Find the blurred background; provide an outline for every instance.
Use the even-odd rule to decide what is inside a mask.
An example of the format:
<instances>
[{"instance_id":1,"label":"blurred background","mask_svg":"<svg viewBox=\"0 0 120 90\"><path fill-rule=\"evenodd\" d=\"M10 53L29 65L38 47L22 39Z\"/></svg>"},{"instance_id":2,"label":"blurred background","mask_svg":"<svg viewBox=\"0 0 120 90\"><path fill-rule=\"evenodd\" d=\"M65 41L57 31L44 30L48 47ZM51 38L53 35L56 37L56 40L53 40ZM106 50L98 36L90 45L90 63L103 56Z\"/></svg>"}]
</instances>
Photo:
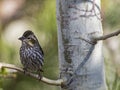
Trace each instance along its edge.
<instances>
[{"instance_id":1,"label":"blurred background","mask_svg":"<svg viewBox=\"0 0 120 90\"><path fill-rule=\"evenodd\" d=\"M40 43L43 48L45 55L45 60L44 71L43 75L47 77L52 79L56 79L59 78L58 54L57 36L56 17L56 0L0 0L0 62L11 63L9 64L14 64L17 66L22 67L22 66L19 59L19 48L21 44L21 43L18 39L23 33L23 32L27 30L31 30L35 33L38 38ZM106 77L107 84L109 90L120 90L120 35L116 37L114 37L105 41L104 42L103 48L105 61ZM6 70L1 70L0 73L0 90L50 90L59 90L59 87L55 86L48 85L26 76L19 73L17 75L15 74L11 74L13 75L8 74ZM120 29L120 0L102 0L102 13L103 21L102 19L104 34L106 34L112 32L116 30Z\"/></svg>"}]
</instances>

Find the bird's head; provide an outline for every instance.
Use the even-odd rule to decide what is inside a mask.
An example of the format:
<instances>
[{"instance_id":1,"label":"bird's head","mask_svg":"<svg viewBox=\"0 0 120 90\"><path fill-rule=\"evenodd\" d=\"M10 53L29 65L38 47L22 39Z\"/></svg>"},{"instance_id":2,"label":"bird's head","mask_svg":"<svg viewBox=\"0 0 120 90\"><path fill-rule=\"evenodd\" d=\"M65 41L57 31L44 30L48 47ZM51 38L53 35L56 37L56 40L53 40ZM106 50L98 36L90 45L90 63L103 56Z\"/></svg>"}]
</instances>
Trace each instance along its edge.
<instances>
[{"instance_id":1,"label":"bird's head","mask_svg":"<svg viewBox=\"0 0 120 90\"><path fill-rule=\"evenodd\" d=\"M33 32L29 30L28 30L24 32L22 36L23 37L17 38L21 41L23 42L21 43L29 44L27 45L33 46L38 43L38 41Z\"/></svg>"}]
</instances>

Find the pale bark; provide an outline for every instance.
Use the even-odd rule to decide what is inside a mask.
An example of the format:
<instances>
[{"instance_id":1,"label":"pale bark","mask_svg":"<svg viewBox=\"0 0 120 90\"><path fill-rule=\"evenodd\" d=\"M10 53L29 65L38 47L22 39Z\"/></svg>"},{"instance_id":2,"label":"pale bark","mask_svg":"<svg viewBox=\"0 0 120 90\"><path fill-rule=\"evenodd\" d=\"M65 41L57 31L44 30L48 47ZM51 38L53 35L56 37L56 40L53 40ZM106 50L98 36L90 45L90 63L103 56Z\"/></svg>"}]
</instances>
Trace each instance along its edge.
<instances>
[{"instance_id":1,"label":"pale bark","mask_svg":"<svg viewBox=\"0 0 120 90\"><path fill-rule=\"evenodd\" d=\"M97 42L97 44L91 44L79 38L80 37L82 37L86 39L92 41L90 40L94 37L100 36L103 34L101 21L100 16L100 0L95 0L94 9L92 0L57 0L57 15L58 35L58 39L59 55L60 77L64 79L67 79L67 81L62 88L62 90L106 90L106 86L104 70L104 61L102 53L102 41Z\"/></svg>"}]
</instances>

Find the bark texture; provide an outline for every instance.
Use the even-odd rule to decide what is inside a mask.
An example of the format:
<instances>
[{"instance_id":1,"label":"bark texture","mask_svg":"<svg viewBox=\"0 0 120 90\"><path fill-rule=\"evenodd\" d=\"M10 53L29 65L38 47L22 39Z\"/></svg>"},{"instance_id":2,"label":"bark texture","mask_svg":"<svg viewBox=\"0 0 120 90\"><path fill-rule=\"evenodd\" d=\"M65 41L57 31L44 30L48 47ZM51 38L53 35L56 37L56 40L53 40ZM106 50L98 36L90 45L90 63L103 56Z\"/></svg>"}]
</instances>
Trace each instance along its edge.
<instances>
[{"instance_id":1,"label":"bark texture","mask_svg":"<svg viewBox=\"0 0 120 90\"><path fill-rule=\"evenodd\" d=\"M91 0L57 0L57 15L58 35L58 39L59 55L60 77L67 80L63 85L62 90L106 90L106 85L104 71L104 64L102 52L102 42L100 41L95 44L89 43L79 37L82 37L87 40L90 41L91 41L93 37L101 36L103 34L101 21L100 16L100 0L95 0L95 2Z\"/></svg>"}]
</instances>

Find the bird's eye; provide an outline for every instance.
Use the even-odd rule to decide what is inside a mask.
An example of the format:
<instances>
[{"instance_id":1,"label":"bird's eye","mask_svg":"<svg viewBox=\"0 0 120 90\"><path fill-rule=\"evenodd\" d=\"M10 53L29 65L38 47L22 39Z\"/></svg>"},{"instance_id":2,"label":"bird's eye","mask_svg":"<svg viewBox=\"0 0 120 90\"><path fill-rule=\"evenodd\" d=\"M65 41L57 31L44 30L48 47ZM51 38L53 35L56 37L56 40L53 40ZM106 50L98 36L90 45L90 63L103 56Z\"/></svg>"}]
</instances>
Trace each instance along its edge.
<instances>
[{"instance_id":1,"label":"bird's eye","mask_svg":"<svg viewBox=\"0 0 120 90\"><path fill-rule=\"evenodd\" d=\"M30 37L26 38L30 40L31 38Z\"/></svg>"}]
</instances>

